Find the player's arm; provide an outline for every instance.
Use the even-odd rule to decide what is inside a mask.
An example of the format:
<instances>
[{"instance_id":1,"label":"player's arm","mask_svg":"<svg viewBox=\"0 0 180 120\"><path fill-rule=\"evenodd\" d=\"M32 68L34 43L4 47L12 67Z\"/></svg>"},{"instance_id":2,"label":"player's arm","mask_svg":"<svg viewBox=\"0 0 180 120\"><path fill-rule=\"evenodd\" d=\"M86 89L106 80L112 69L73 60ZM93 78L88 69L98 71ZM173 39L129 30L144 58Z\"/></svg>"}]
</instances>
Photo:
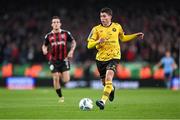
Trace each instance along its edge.
<instances>
[{"instance_id":1,"label":"player's arm","mask_svg":"<svg viewBox=\"0 0 180 120\"><path fill-rule=\"evenodd\" d=\"M124 35L124 33L120 34L120 37L121 41L125 42L130 41L137 38L143 39L144 35L142 32L137 32L139 33L136 33L128 35Z\"/></svg>"},{"instance_id":2,"label":"player's arm","mask_svg":"<svg viewBox=\"0 0 180 120\"><path fill-rule=\"evenodd\" d=\"M76 47L76 41L74 40L72 40L70 52L71 50L73 53Z\"/></svg>"},{"instance_id":3,"label":"player's arm","mask_svg":"<svg viewBox=\"0 0 180 120\"><path fill-rule=\"evenodd\" d=\"M155 67L159 68L162 64L161 60L160 62L155 65Z\"/></svg>"},{"instance_id":4,"label":"player's arm","mask_svg":"<svg viewBox=\"0 0 180 120\"><path fill-rule=\"evenodd\" d=\"M88 40L87 48L90 49L94 48L96 45L104 41L104 39L98 39L98 37L97 30L94 28L93 28L89 36L87 42Z\"/></svg>"},{"instance_id":5,"label":"player's arm","mask_svg":"<svg viewBox=\"0 0 180 120\"><path fill-rule=\"evenodd\" d=\"M71 43L71 47L67 57L69 58L67 59L72 59L73 57L74 52L76 47L76 41L73 39Z\"/></svg>"},{"instance_id":6,"label":"player's arm","mask_svg":"<svg viewBox=\"0 0 180 120\"><path fill-rule=\"evenodd\" d=\"M140 32L128 35L125 35L123 30L120 24L119 25L118 29L119 27L119 37L122 42L125 42L130 41L137 38L143 39L144 35L142 32Z\"/></svg>"},{"instance_id":7,"label":"player's arm","mask_svg":"<svg viewBox=\"0 0 180 120\"><path fill-rule=\"evenodd\" d=\"M44 55L47 55L48 53L48 43L49 45L48 35L46 35L45 38L44 42L42 46L42 51Z\"/></svg>"},{"instance_id":8,"label":"player's arm","mask_svg":"<svg viewBox=\"0 0 180 120\"><path fill-rule=\"evenodd\" d=\"M44 55L45 55L48 60L51 60L52 56L51 55L48 51L48 46L44 43L42 46L42 51Z\"/></svg>"},{"instance_id":9,"label":"player's arm","mask_svg":"<svg viewBox=\"0 0 180 120\"><path fill-rule=\"evenodd\" d=\"M104 42L104 39L100 38L102 39L100 39L96 41L92 39L90 40L88 40L88 47L87 45L88 49L92 49L93 48L98 44Z\"/></svg>"},{"instance_id":10,"label":"player's arm","mask_svg":"<svg viewBox=\"0 0 180 120\"><path fill-rule=\"evenodd\" d=\"M88 43L87 48L90 49L95 47L98 43L98 41L92 39L88 39Z\"/></svg>"},{"instance_id":11,"label":"player's arm","mask_svg":"<svg viewBox=\"0 0 180 120\"><path fill-rule=\"evenodd\" d=\"M174 70L178 68L178 67L175 61L173 61L173 65L172 66Z\"/></svg>"},{"instance_id":12,"label":"player's arm","mask_svg":"<svg viewBox=\"0 0 180 120\"><path fill-rule=\"evenodd\" d=\"M68 37L67 40L70 41L71 41L71 47L69 52L68 53L67 57L68 59L72 59L73 57L74 52L76 47L76 42L74 38L70 32L67 32Z\"/></svg>"},{"instance_id":13,"label":"player's arm","mask_svg":"<svg viewBox=\"0 0 180 120\"><path fill-rule=\"evenodd\" d=\"M48 53L48 45L47 47L44 43L42 46L42 51L44 55L47 55Z\"/></svg>"},{"instance_id":14,"label":"player's arm","mask_svg":"<svg viewBox=\"0 0 180 120\"><path fill-rule=\"evenodd\" d=\"M163 60L164 62L163 57L153 68L153 70L155 70L159 68L159 67L163 65Z\"/></svg>"}]
</instances>

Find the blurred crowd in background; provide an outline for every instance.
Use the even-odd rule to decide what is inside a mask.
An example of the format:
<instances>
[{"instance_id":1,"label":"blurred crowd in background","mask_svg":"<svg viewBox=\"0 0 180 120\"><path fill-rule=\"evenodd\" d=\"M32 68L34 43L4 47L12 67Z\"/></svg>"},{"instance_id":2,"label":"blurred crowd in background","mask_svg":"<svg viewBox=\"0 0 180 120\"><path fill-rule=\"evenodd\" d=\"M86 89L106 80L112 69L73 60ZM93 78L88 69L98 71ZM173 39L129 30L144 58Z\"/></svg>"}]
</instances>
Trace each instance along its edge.
<instances>
[{"instance_id":1,"label":"blurred crowd in background","mask_svg":"<svg viewBox=\"0 0 180 120\"><path fill-rule=\"evenodd\" d=\"M105 0L65 1L43 1L39 0L35 1L27 1L23 0L17 1L11 1L8 5L6 1L2 0L0 5L1 9L0 16L0 64L11 62L18 64L33 63L37 63L48 62L42 54L41 47L44 40L44 35L51 31L51 18L55 15L60 16L62 23L62 28L71 32L77 42L77 47L74 56L73 63L83 63L90 60L94 60L96 50L88 50L86 46L87 44L87 38L93 26L100 24L99 15L99 10L103 7L110 7L114 13L113 17L113 21L121 24L124 30L125 34L128 34L142 31L145 35L143 40L136 40L126 43L121 43L121 49L122 57L121 61L131 62L138 61L146 61L152 63L157 63L164 54L166 49L170 49L174 58L175 58L177 64L179 63L180 35L180 11L178 7L177 1L172 2L164 1L147 1L143 2L142 0L133 1L133 0L121 0L117 1Z\"/></svg>"}]
</instances>

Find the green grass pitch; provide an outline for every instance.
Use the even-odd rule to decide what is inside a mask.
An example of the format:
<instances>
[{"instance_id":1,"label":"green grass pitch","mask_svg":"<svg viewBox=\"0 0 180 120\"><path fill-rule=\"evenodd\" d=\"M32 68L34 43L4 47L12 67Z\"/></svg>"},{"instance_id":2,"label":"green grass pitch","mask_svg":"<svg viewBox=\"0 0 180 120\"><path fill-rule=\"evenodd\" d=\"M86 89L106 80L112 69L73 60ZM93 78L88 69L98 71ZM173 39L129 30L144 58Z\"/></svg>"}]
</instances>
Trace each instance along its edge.
<instances>
[{"instance_id":1,"label":"green grass pitch","mask_svg":"<svg viewBox=\"0 0 180 120\"><path fill-rule=\"evenodd\" d=\"M138 89L134 90L120 89L116 90L116 94L115 99L112 103L108 101L103 111L96 107L95 101L100 98L102 94L102 90L97 90L85 88L69 89L63 88L63 93L65 98L65 102L60 104L57 102L58 98L53 88L37 88L33 90L9 90L2 88L0 90L0 119L79 119L77 120L84 119L110 119L108 120L117 119L180 119L180 91L174 91L163 89ZM89 111L81 111L78 106L80 99L86 97L92 98L94 104L93 110Z\"/></svg>"}]
</instances>

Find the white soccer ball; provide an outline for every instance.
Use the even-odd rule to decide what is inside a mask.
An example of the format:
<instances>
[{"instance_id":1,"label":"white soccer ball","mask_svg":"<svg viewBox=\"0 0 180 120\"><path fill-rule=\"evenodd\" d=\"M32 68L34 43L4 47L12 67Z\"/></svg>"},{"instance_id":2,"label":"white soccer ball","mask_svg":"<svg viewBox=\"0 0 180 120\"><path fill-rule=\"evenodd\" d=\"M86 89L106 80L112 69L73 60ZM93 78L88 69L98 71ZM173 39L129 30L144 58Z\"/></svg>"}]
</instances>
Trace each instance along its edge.
<instances>
[{"instance_id":1,"label":"white soccer ball","mask_svg":"<svg viewBox=\"0 0 180 120\"><path fill-rule=\"evenodd\" d=\"M82 110L91 110L93 107L93 101L89 98L82 98L79 103L79 108Z\"/></svg>"}]
</instances>

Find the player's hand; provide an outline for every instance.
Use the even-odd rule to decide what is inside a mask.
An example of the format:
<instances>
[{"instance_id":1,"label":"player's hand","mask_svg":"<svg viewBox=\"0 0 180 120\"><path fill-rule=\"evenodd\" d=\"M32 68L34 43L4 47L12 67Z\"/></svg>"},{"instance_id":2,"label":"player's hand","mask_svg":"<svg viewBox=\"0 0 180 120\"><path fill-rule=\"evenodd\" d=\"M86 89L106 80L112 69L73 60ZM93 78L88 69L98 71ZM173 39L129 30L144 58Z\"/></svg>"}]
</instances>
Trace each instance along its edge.
<instances>
[{"instance_id":1,"label":"player's hand","mask_svg":"<svg viewBox=\"0 0 180 120\"><path fill-rule=\"evenodd\" d=\"M44 44L42 47L43 54L46 55L48 54L48 49Z\"/></svg>"},{"instance_id":2,"label":"player's hand","mask_svg":"<svg viewBox=\"0 0 180 120\"><path fill-rule=\"evenodd\" d=\"M144 37L144 33L140 32L138 32L137 35L138 38L143 39Z\"/></svg>"},{"instance_id":3,"label":"player's hand","mask_svg":"<svg viewBox=\"0 0 180 120\"><path fill-rule=\"evenodd\" d=\"M73 51L70 51L67 56L67 59L70 60L73 58Z\"/></svg>"},{"instance_id":4,"label":"player's hand","mask_svg":"<svg viewBox=\"0 0 180 120\"><path fill-rule=\"evenodd\" d=\"M172 65L173 70L176 70L177 69L177 65L175 64Z\"/></svg>"},{"instance_id":5,"label":"player's hand","mask_svg":"<svg viewBox=\"0 0 180 120\"><path fill-rule=\"evenodd\" d=\"M49 54L48 53L48 52L45 48L43 51L44 56L45 55Z\"/></svg>"}]
</instances>

